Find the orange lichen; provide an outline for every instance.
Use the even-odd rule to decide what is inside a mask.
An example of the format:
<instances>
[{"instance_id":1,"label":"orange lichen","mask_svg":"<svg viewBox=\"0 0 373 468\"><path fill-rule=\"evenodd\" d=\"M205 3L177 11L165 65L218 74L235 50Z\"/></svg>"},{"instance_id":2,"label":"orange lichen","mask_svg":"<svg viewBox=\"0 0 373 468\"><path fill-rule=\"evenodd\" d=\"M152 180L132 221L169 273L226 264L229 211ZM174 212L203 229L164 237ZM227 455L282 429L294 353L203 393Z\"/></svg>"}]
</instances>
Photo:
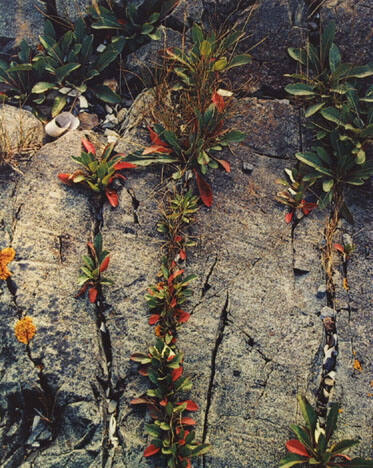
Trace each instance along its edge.
<instances>
[{"instance_id":1,"label":"orange lichen","mask_svg":"<svg viewBox=\"0 0 373 468\"><path fill-rule=\"evenodd\" d=\"M9 277L11 276L11 272L8 270L7 266L10 262L14 260L15 256L15 251L14 249L9 247L10 248L4 248L4 249L0 251L0 278L1 280L5 280Z\"/></svg>"},{"instance_id":2,"label":"orange lichen","mask_svg":"<svg viewBox=\"0 0 373 468\"><path fill-rule=\"evenodd\" d=\"M355 370L362 371L363 369L361 364L359 360L358 359L354 359L354 364L353 366Z\"/></svg>"},{"instance_id":3,"label":"orange lichen","mask_svg":"<svg viewBox=\"0 0 373 468\"><path fill-rule=\"evenodd\" d=\"M37 329L33 322L32 318L28 316L25 316L25 317L21 319L16 323L15 328L15 333L16 337L21 343L28 344L35 335Z\"/></svg>"}]
</instances>

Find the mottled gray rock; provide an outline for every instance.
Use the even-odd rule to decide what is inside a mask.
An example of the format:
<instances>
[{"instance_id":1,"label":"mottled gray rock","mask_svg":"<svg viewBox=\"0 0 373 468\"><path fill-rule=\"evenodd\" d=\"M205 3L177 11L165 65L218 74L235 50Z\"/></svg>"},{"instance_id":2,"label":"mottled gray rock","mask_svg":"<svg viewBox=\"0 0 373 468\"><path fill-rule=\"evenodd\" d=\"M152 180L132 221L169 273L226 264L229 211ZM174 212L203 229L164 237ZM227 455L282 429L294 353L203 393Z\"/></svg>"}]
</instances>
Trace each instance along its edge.
<instances>
[{"instance_id":1,"label":"mottled gray rock","mask_svg":"<svg viewBox=\"0 0 373 468\"><path fill-rule=\"evenodd\" d=\"M320 12L322 23L326 23L331 20L336 20L337 31L335 41L342 51L344 61L360 65L364 64L373 60L373 56L372 17L373 6L371 0L362 0L358 1L350 0L327 0L323 5Z\"/></svg>"},{"instance_id":2,"label":"mottled gray rock","mask_svg":"<svg viewBox=\"0 0 373 468\"><path fill-rule=\"evenodd\" d=\"M141 84L146 87L154 84L152 73L152 70L159 68L164 64L164 59L161 51L168 47L181 47L183 40L183 35L179 32L161 25L159 29L161 36L160 40L153 40L141 47L137 50L129 55L128 55L125 67L125 75L127 80L136 79L141 81Z\"/></svg>"},{"instance_id":3,"label":"mottled gray rock","mask_svg":"<svg viewBox=\"0 0 373 468\"><path fill-rule=\"evenodd\" d=\"M43 29L43 20L44 18L41 12L37 10L34 0L16 0L9 2L6 0L0 0L0 11L4 12L0 18L0 36L15 39L18 44L23 38L30 42L34 43L38 42L38 35L42 33Z\"/></svg>"},{"instance_id":4,"label":"mottled gray rock","mask_svg":"<svg viewBox=\"0 0 373 468\"><path fill-rule=\"evenodd\" d=\"M58 15L63 18L67 18L73 21L77 20L80 17L85 15L89 6L91 6L91 0L56 0L56 7Z\"/></svg>"},{"instance_id":5,"label":"mottled gray rock","mask_svg":"<svg viewBox=\"0 0 373 468\"><path fill-rule=\"evenodd\" d=\"M94 311L85 299L78 300L73 297L77 290L76 280L87 240L91 237L92 222L87 194L63 185L57 178L58 172L67 172L75 166L70 156L80 153L81 132L71 132L54 143L44 146L32 159L23 178L18 181L13 204L12 246L16 251L16 260L12 265L17 310L9 297L4 306L12 316L1 324L5 331L13 328L19 312L32 317L38 330L30 345L31 357L36 364L42 364L42 380L35 378L34 384L36 388L42 386L44 396L49 402L49 410L42 407L41 412L51 411L52 430L55 441L51 447L52 453L66 457L74 447L90 450L90 457L99 449L97 441L103 437L98 405L92 389L97 386L97 379L104 375L100 366L101 358L97 341ZM26 398L32 372L14 362L8 372L18 373L18 398ZM12 333L7 332L5 346L27 357L25 346L17 342ZM33 417L20 420L23 438L28 438ZM12 398L12 387L5 393L4 398ZM57 466L55 459L52 464L45 463L40 466ZM32 371L34 366L29 358L26 358ZM19 430L13 438L21 437ZM95 439L95 447L89 445Z\"/></svg>"},{"instance_id":6,"label":"mottled gray rock","mask_svg":"<svg viewBox=\"0 0 373 468\"><path fill-rule=\"evenodd\" d=\"M256 88L266 95L278 97L285 94L283 88L288 82L288 78L284 77L285 73L295 73L294 61L288 57L287 47L300 47L305 41L307 34L305 23L307 17L305 4L305 0L261 0L258 8L253 15L247 26L248 38L241 43L239 49L243 52L258 44L254 49L250 51L254 59L252 64L245 66L244 71L237 74L236 79L245 86L245 81L249 91Z\"/></svg>"},{"instance_id":7,"label":"mottled gray rock","mask_svg":"<svg viewBox=\"0 0 373 468\"><path fill-rule=\"evenodd\" d=\"M15 152L20 148L22 149L29 148L31 152L41 147L43 140L44 132L42 123L29 111L5 104L0 106L0 127L2 136L1 141L1 145L6 147L9 144L10 149ZM8 143L4 143L4 139L8 141Z\"/></svg>"}]
</instances>

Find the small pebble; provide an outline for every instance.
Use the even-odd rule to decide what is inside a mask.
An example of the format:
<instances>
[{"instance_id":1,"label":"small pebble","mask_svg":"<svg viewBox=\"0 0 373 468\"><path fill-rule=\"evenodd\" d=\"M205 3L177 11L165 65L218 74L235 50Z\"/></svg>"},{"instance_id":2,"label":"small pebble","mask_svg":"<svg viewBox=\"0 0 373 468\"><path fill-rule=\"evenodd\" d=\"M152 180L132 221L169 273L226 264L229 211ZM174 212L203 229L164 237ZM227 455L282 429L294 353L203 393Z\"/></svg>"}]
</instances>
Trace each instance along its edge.
<instances>
[{"instance_id":1,"label":"small pebble","mask_svg":"<svg viewBox=\"0 0 373 468\"><path fill-rule=\"evenodd\" d=\"M317 291L316 297L319 299L323 299L325 297L327 290L326 285L320 285Z\"/></svg>"},{"instance_id":2,"label":"small pebble","mask_svg":"<svg viewBox=\"0 0 373 468\"><path fill-rule=\"evenodd\" d=\"M252 164L245 162L243 162L242 165L242 170L246 173L247 173L251 174L254 169L254 166Z\"/></svg>"},{"instance_id":3,"label":"small pebble","mask_svg":"<svg viewBox=\"0 0 373 468\"><path fill-rule=\"evenodd\" d=\"M335 317L335 313L334 309L331 308L327 306L326 306L321 309L320 318L323 319L329 317Z\"/></svg>"}]
</instances>

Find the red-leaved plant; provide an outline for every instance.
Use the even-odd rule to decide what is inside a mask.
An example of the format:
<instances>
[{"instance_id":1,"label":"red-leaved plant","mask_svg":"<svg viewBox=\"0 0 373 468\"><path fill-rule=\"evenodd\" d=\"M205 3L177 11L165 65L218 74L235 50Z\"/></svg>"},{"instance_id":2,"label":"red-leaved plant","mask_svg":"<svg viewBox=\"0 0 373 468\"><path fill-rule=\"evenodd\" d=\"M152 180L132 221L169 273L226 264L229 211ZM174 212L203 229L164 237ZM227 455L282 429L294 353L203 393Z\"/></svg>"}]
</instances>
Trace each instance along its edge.
<instances>
[{"instance_id":1,"label":"red-leaved plant","mask_svg":"<svg viewBox=\"0 0 373 468\"><path fill-rule=\"evenodd\" d=\"M280 461L280 468L289 468L296 465L307 463L313 466L315 465L322 468L341 467L355 467L353 468L373 467L373 460L365 460L361 458L352 458L342 453L360 442L357 440L352 440L348 439L330 444L330 440L336 428L339 411L339 404L332 403L327 417L325 429L319 427L317 414L308 401L304 396L298 395L298 400L303 417L305 421L305 426L292 425L290 426L297 438L288 440L285 446L290 453Z\"/></svg>"},{"instance_id":2,"label":"red-leaved plant","mask_svg":"<svg viewBox=\"0 0 373 468\"><path fill-rule=\"evenodd\" d=\"M96 303L97 299L103 285L112 285L113 281L102 276L102 273L106 271L109 265L110 258L109 253L103 249L102 233L98 233L95 237L93 242L88 242L87 245L89 254L82 257L85 265L81 267L82 274L78 277L78 284L81 288L77 296L78 297L85 293L88 289L89 302Z\"/></svg>"},{"instance_id":3,"label":"red-leaved plant","mask_svg":"<svg viewBox=\"0 0 373 468\"><path fill-rule=\"evenodd\" d=\"M145 425L146 430L152 438L149 445L144 452L144 457L150 457L157 454L163 462L162 466L173 468L192 468L190 457L202 455L210 450L210 445L196 442L195 433L192 428L196 423L194 419L184 413L197 411L199 407L194 401L182 399L180 394L192 388L192 383L189 377L183 377L183 354L179 352L174 344L175 339L170 333L164 337L157 339L155 346L150 347L148 353L136 353L131 356L132 360L140 364L139 374L149 379L152 388L148 390L144 396L132 400L131 405L147 405L154 423Z\"/></svg>"},{"instance_id":4,"label":"red-leaved plant","mask_svg":"<svg viewBox=\"0 0 373 468\"><path fill-rule=\"evenodd\" d=\"M119 172L124 169L135 168L136 165L125 160L125 154L113 154L114 144L107 145L101 157L97 155L95 146L87 139L83 139L82 144L85 150L81 152L79 157L72 156L72 159L81 165L84 169L79 169L71 173L62 173L58 174L58 178L64 183L68 185L80 184L87 187L96 193L104 193L107 199L112 207L117 207L119 202L117 191L111 185L114 179L120 178L126 180L125 176Z\"/></svg>"}]
</instances>

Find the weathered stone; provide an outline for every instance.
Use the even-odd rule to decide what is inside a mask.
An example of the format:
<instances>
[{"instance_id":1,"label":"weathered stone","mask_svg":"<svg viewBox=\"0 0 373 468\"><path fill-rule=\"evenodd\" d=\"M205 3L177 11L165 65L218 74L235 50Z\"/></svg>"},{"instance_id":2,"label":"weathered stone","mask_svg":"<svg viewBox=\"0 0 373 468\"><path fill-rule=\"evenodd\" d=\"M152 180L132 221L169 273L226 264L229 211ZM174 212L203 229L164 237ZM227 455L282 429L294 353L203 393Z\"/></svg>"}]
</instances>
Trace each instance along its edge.
<instances>
[{"instance_id":1,"label":"weathered stone","mask_svg":"<svg viewBox=\"0 0 373 468\"><path fill-rule=\"evenodd\" d=\"M67 18L73 21L77 20L78 18L86 15L88 7L92 5L90 0L56 0L56 6L57 14L63 18Z\"/></svg>"},{"instance_id":2,"label":"weathered stone","mask_svg":"<svg viewBox=\"0 0 373 468\"><path fill-rule=\"evenodd\" d=\"M129 55L128 54L126 65L126 80L141 79L143 87L146 87L153 84L153 80L149 71L159 68L165 62L160 51L168 47L181 47L183 40L183 34L172 29L161 26L160 25L159 30L161 34L161 39L157 41L153 40L148 43Z\"/></svg>"},{"instance_id":3,"label":"weathered stone","mask_svg":"<svg viewBox=\"0 0 373 468\"><path fill-rule=\"evenodd\" d=\"M31 112L15 107L8 105L0 105L0 125L1 141L2 151L6 150L8 146L10 150L16 153L20 148L24 153L28 150L32 152L41 147L44 135L43 125Z\"/></svg>"},{"instance_id":4,"label":"weathered stone","mask_svg":"<svg viewBox=\"0 0 373 468\"><path fill-rule=\"evenodd\" d=\"M0 36L8 38L16 39L16 43L20 43L22 39L26 39L29 42L36 43L38 40L38 35L42 33L43 29L43 22L44 18L41 12L36 7L34 2L30 0L17 0L10 2L6 0L0 0L0 11L4 12L0 18Z\"/></svg>"},{"instance_id":5,"label":"weathered stone","mask_svg":"<svg viewBox=\"0 0 373 468\"><path fill-rule=\"evenodd\" d=\"M16 260L12 265L17 308L13 313L13 319L5 320L2 325L6 330L14 326L18 313L24 313L32 317L37 328L37 332L30 345L31 359L43 366L41 378L35 379L35 387L42 386L42 392L54 409L42 407L41 412L53 411L47 417L51 418L54 429L56 413L63 417L52 451L58 449L58 454L71 452L69 429L81 427L91 431L89 438L101 439L101 427L96 400L92 390L97 384L97 379L104 374L100 366L101 357L97 342L94 312L86 300L73 298L77 290L76 280L86 242L90 239L92 223L87 194L61 184L57 177L58 173L67 171L75 165L69 156L81 153L81 132L71 132L54 143L44 146L33 158L24 177L18 183L14 197L12 246L16 251ZM14 373L16 368L20 395L27 396L27 386L33 373L26 371L15 362L9 364ZM16 342L14 336L7 334L6 347L20 349L27 358L24 345ZM30 417L22 419L22 437L26 440L30 434ZM83 449L85 445L83 432L75 437ZM79 406L83 404L85 417L80 413ZM8 300L6 307L12 308L12 301ZM35 365L27 357L31 369ZM5 398L11 398L11 389ZM67 420L61 413L63 407ZM15 439L21 437L18 431ZM87 423L91 416L92 422Z\"/></svg>"},{"instance_id":6,"label":"weathered stone","mask_svg":"<svg viewBox=\"0 0 373 468\"><path fill-rule=\"evenodd\" d=\"M335 20L337 32L335 42L341 50L344 61L360 65L373 61L372 34L372 12L373 6L371 0L362 0L358 1L352 0L327 0L322 6L320 13L322 24L326 24L329 20Z\"/></svg>"}]
</instances>

